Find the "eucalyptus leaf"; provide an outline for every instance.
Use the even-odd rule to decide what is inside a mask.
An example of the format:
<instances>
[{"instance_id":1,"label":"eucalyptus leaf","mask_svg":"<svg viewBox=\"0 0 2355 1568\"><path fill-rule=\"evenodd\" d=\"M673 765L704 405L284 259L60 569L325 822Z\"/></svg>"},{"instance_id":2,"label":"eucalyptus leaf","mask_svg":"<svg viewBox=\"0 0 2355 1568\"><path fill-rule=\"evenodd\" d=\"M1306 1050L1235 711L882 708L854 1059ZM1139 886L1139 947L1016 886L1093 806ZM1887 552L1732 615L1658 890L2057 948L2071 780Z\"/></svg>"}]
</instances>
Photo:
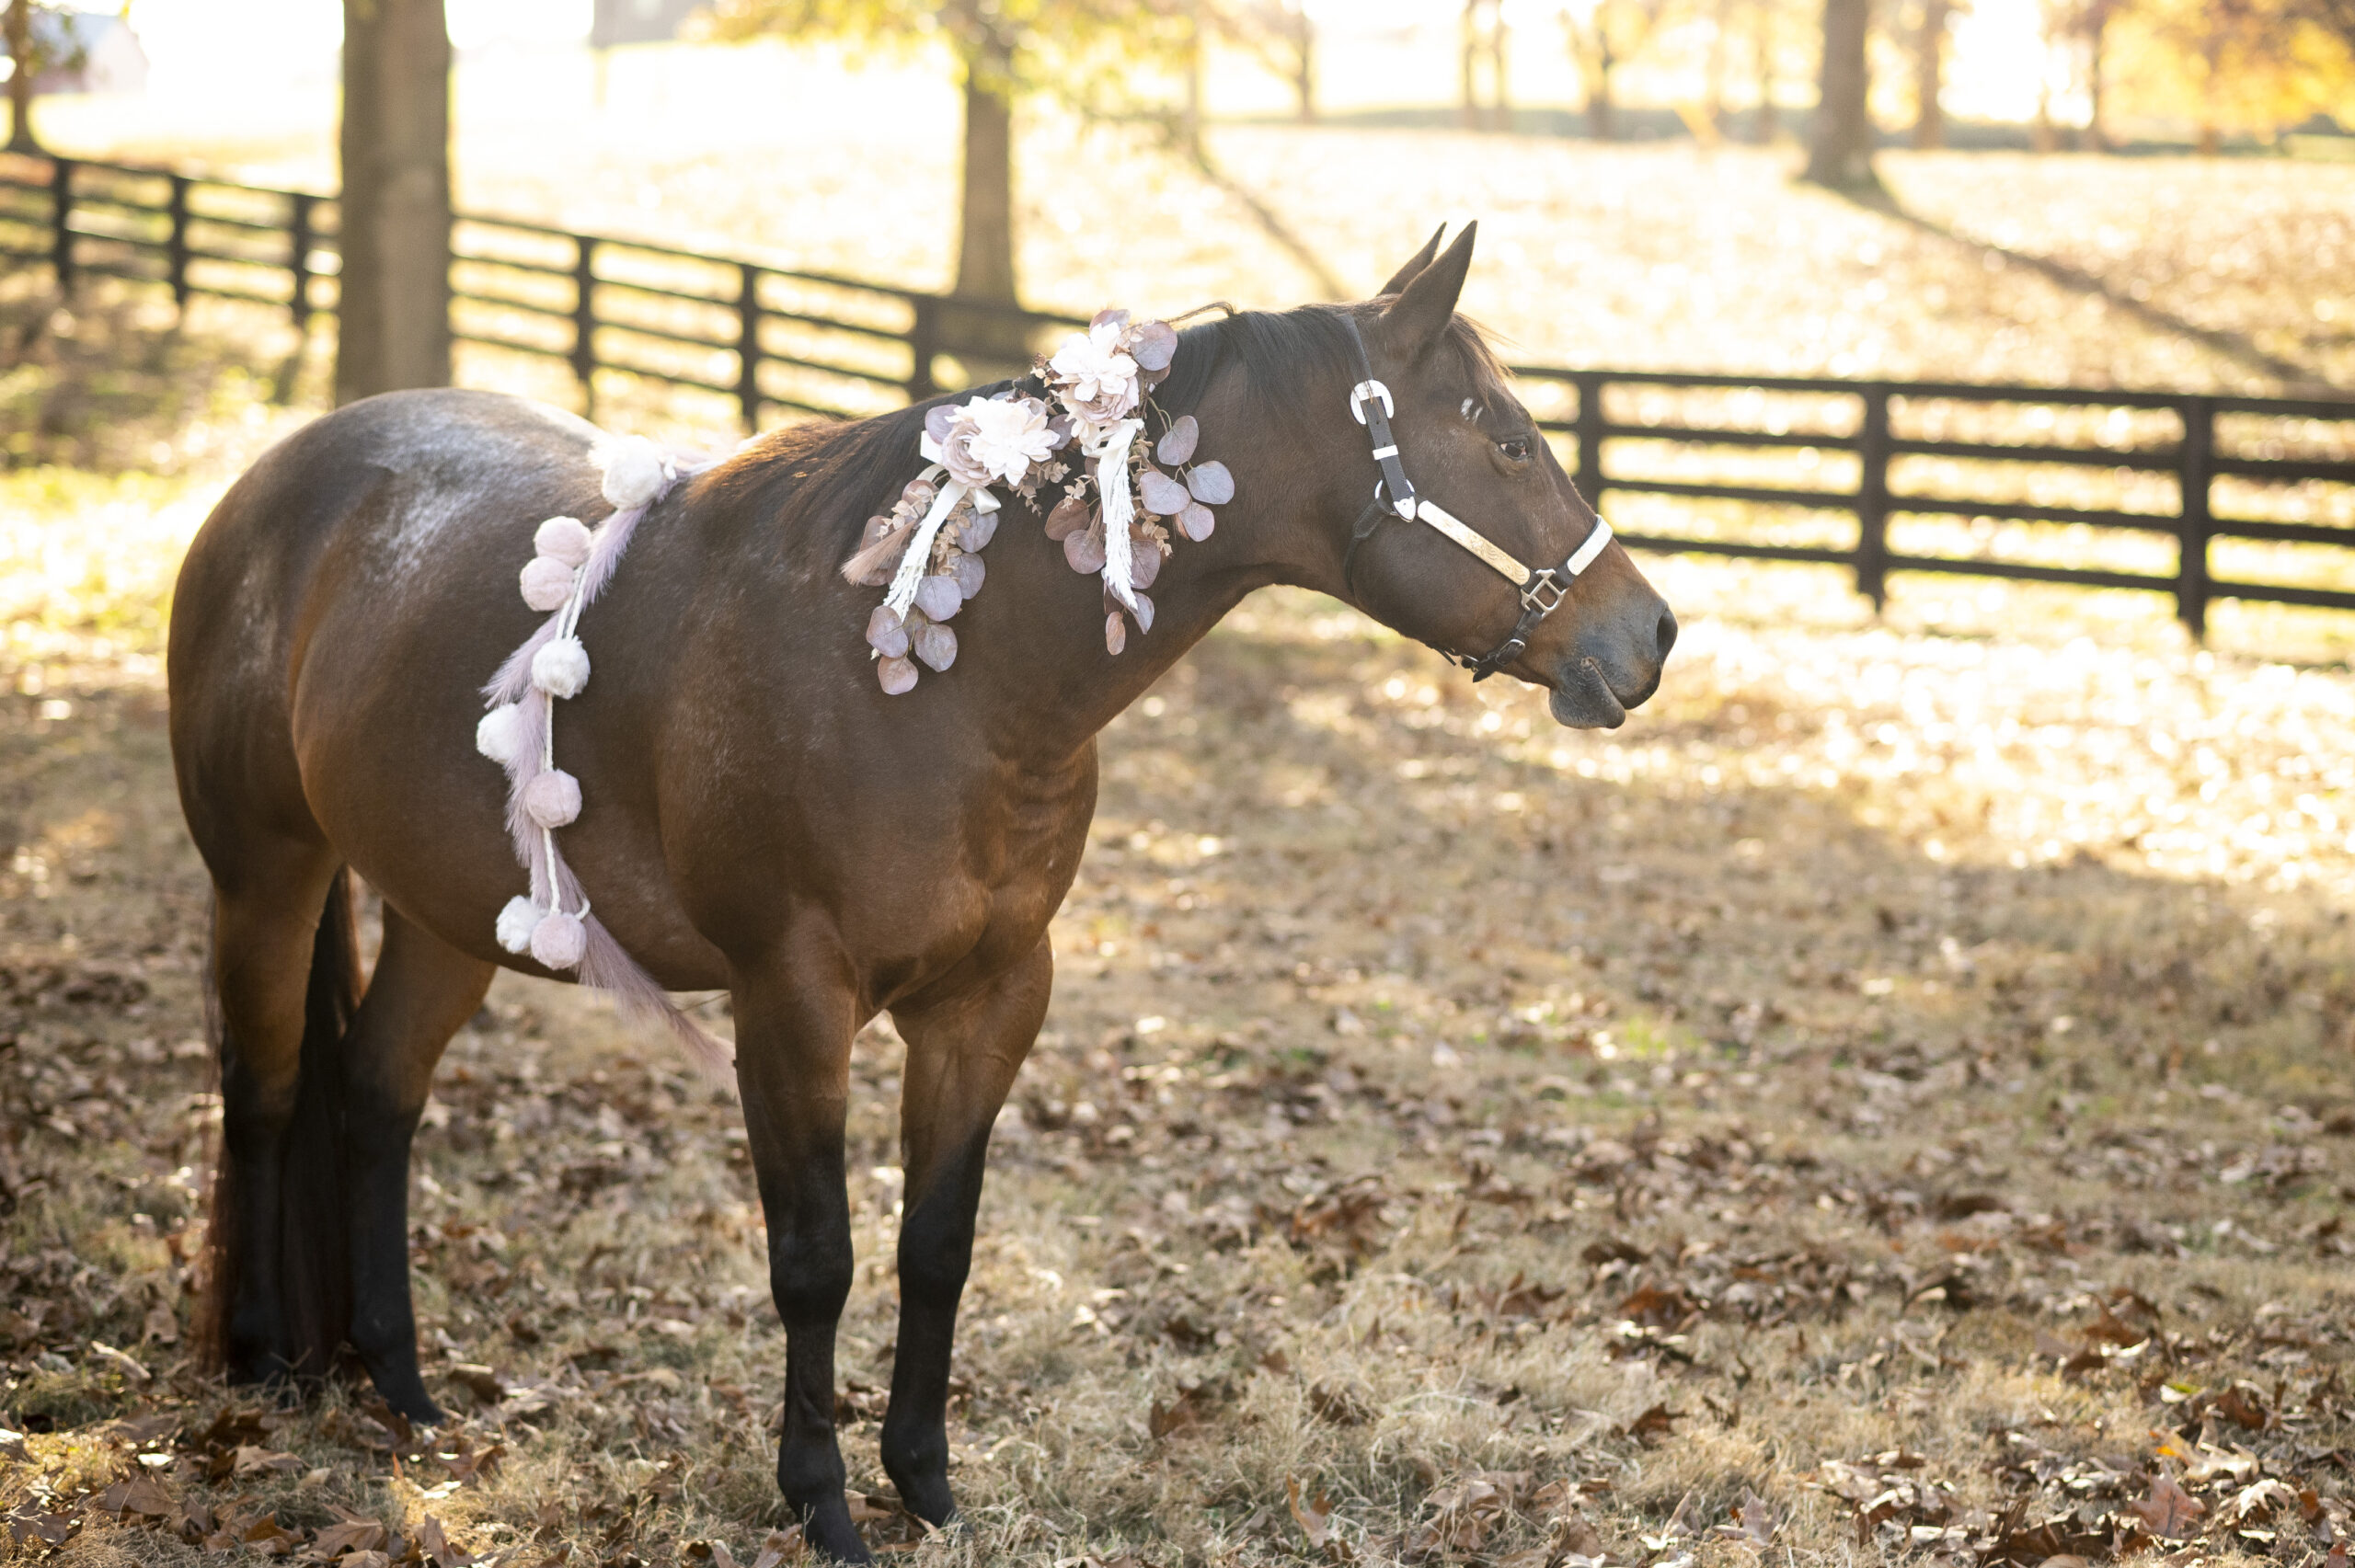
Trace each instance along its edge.
<instances>
[{"instance_id":1,"label":"eucalyptus leaf","mask_svg":"<svg viewBox=\"0 0 2355 1568\"><path fill-rule=\"evenodd\" d=\"M1189 505L1179 512L1176 520L1177 526L1189 540L1199 543L1210 537L1215 527L1215 517L1212 509L1197 502Z\"/></svg>"},{"instance_id":2,"label":"eucalyptus leaf","mask_svg":"<svg viewBox=\"0 0 2355 1568\"><path fill-rule=\"evenodd\" d=\"M945 671L955 662L958 651L958 639L953 630L944 625L933 624L925 627L913 638L913 647L915 657L936 671Z\"/></svg>"},{"instance_id":3,"label":"eucalyptus leaf","mask_svg":"<svg viewBox=\"0 0 2355 1568\"><path fill-rule=\"evenodd\" d=\"M1178 345L1178 333L1166 322L1157 320L1144 324L1137 332L1135 344L1131 350L1132 357L1142 369L1148 372L1163 372L1170 368Z\"/></svg>"},{"instance_id":4,"label":"eucalyptus leaf","mask_svg":"<svg viewBox=\"0 0 2355 1568\"><path fill-rule=\"evenodd\" d=\"M1138 543L1132 555L1130 578L1132 587L1139 590L1150 588L1158 576L1164 558L1158 544L1148 539Z\"/></svg>"},{"instance_id":5,"label":"eucalyptus leaf","mask_svg":"<svg viewBox=\"0 0 2355 1568\"><path fill-rule=\"evenodd\" d=\"M959 532L963 546L970 551L978 551L984 547L994 539L997 527L998 512L976 512L960 522Z\"/></svg>"},{"instance_id":6,"label":"eucalyptus leaf","mask_svg":"<svg viewBox=\"0 0 2355 1568\"><path fill-rule=\"evenodd\" d=\"M1194 466L1187 474L1187 486L1196 499L1212 507L1225 504L1233 499L1235 488L1232 475L1223 463L1212 461Z\"/></svg>"},{"instance_id":7,"label":"eucalyptus leaf","mask_svg":"<svg viewBox=\"0 0 2355 1568\"><path fill-rule=\"evenodd\" d=\"M890 695L903 694L914 687L919 678L917 667L910 658L902 656L884 658L876 664L878 678L883 691Z\"/></svg>"},{"instance_id":8,"label":"eucalyptus leaf","mask_svg":"<svg viewBox=\"0 0 2355 1568\"><path fill-rule=\"evenodd\" d=\"M1147 466L1139 477L1139 494L1146 511L1157 516L1174 516L1189 503L1188 488L1161 470Z\"/></svg>"},{"instance_id":9,"label":"eucalyptus leaf","mask_svg":"<svg viewBox=\"0 0 2355 1568\"><path fill-rule=\"evenodd\" d=\"M900 615L888 605L878 605L872 613L866 631L866 641L887 658L901 658L908 652L909 636Z\"/></svg>"},{"instance_id":10,"label":"eucalyptus leaf","mask_svg":"<svg viewBox=\"0 0 2355 1568\"><path fill-rule=\"evenodd\" d=\"M981 558L974 555L960 552L950 558L948 575L956 583L964 598L969 601L978 594L985 579L986 568Z\"/></svg>"},{"instance_id":11,"label":"eucalyptus leaf","mask_svg":"<svg viewBox=\"0 0 2355 1568\"><path fill-rule=\"evenodd\" d=\"M1086 527L1089 521L1090 509L1086 502L1076 497L1066 497L1056 504L1050 513L1045 525L1045 532L1049 539L1063 542Z\"/></svg>"},{"instance_id":12,"label":"eucalyptus leaf","mask_svg":"<svg viewBox=\"0 0 2355 1568\"><path fill-rule=\"evenodd\" d=\"M1199 445L1200 432L1199 424L1192 415L1183 415L1175 420L1157 443L1155 451L1161 462L1173 466L1184 464L1191 460Z\"/></svg>"},{"instance_id":13,"label":"eucalyptus leaf","mask_svg":"<svg viewBox=\"0 0 2355 1568\"><path fill-rule=\"evenodd\" d=\"M915 606L933 621L944 621L953 616L962 605L965 596L955 577L937 573L920 579L915 595Z\"/></svg>"},{"instance_id":14,"label":"eucalyptus leaf","mask_svg":"<svg viewBox=\"0 0 2355 1568\"><path fill-rule=\"evenodd\" d=\"M1086 575L1091 575L1101 571L1106 563L1106 548L1101 533L1095 528L1083 532L1071 533L1063 541L1067 561L1074 571Z\"/></svg>"},{"instance_id":15,"label":"eucalyptus leaf","mask_svg":"<svg viewBox=\"0 0 2355 1568\"><path fill-rule=\"evenodd\" d=\"M1109 654L1117 657L1124 650L1126 643L1126 624L1122 614L1116 611L1107 616L1105 630L1106 646Z\"/></svg>"},{"instance_id":16,"label":"eucalyptus leaf","mask_svg":"<svg viewBox=\"0 0 2355 1568\"><path fill-rule=\"evenodd\" d=\"M1141 591L1134 594L1135 605L1134 612L1140 631L1149 634L1155 619L1155 602L1147 594Z\"/></svg>"}]
</instances>

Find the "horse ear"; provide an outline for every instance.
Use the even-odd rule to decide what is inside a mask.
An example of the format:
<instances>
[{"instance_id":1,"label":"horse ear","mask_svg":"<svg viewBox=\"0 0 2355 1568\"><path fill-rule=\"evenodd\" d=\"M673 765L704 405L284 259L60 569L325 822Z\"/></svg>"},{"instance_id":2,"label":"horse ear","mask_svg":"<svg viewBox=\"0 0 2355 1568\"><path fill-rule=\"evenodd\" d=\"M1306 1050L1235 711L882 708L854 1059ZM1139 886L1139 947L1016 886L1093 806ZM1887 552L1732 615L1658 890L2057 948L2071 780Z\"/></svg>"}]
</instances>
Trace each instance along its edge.
<instances>
[{"instance_id":1,"label":"horse ear","mask_svg":"<svg viewBox=\"0 0 2355 1568\"><path fill-rule=\"evenodd\" d=\"M1476 223L1467 224L1445 252L1422 269L1406 285L1379 318L1384 338L1396 352L1413 363L1434 343L1453 317L1467 273L1476 235Z\"/></svg>"},{"instance_id":2,"label":"horse ear","mask_svg":"<svg viewBox=\"0 0 2355 1568\"><path fill-rule=\"evenodd\" d=\"M1446 225L1442 223L1418 253L1394 273L1387 282L1375 292L1375 298L1400 294L1415 278L1429 267L1436 254Z\"/></svg>"}]
</instances>

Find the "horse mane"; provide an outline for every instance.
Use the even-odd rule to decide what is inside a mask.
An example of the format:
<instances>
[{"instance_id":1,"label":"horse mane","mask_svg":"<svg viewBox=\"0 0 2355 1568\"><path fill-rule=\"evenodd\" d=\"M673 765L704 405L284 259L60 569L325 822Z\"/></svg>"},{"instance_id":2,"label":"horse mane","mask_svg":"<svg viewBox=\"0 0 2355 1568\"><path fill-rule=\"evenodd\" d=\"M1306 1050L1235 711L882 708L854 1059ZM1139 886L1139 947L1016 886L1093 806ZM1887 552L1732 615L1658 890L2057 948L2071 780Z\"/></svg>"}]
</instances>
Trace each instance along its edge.
<instances>
[{"instance_id":1,"label":"horse mane","mask_svg":"<svg viewBox=\"0 0 2355 1568\"><path fill-rule=\"evenodd\" d=\"M758 437L706 476L716 494L749 508L751 518L836 533L842 555L852 549L867 517L889 509L902 486L922 468L917 450L925 416L934 406L1002 393L1015 383L1005 380L965 389L860 420L792 425ZM1239 368L1255 418L1291 427L1346 414L1341 406L1318 411L1296 394L1303 380L1338 379L1346 387L1356 376L1347 324L1353 318L1363 327L1375 318L1381 306L1370 303L1313 303L1283 311L1238 311L1184 327L1169 374L1152 395L1153 406L1170 418L1197 411L1228 368ZM1456 315L1434 348L1452 356L1485 403L1510 399L1509 375L1478 326Z\"/></svg>"}]
</instances>

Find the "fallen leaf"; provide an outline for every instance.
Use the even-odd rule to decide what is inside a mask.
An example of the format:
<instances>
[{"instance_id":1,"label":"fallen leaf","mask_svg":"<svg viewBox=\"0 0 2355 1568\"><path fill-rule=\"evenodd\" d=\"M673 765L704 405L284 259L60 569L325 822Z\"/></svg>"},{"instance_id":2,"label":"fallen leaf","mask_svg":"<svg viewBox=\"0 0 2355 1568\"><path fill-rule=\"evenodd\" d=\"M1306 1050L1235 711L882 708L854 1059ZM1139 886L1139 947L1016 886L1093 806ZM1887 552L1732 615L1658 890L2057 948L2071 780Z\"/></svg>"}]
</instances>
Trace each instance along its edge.
<instances>
[{"instance_id":1,"label":"fallen leaf","mask_svg":"<svg viewBox=\"0 0 2355 1568\"><path fill-rule=\"evenodd\" d=\"M2196 1532L2199 1519L2207 1512L2206 1505L2188 1493L2171 1477L2163 1471L2154 1476L2149 1495L2131 1509L2156 1537L2172 1539L2185 1539Z\"/></svg>"}]
</instances>

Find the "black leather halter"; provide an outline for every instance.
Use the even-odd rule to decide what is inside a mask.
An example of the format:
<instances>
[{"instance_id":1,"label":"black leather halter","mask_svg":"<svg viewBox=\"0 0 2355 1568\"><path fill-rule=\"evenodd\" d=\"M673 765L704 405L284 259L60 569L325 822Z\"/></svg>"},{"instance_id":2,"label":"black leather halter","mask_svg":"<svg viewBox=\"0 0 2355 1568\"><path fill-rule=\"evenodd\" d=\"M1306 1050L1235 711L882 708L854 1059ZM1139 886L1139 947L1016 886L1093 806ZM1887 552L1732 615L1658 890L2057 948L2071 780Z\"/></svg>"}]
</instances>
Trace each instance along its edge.
<instances>
[{"instance_id":1,"label":"black leather halter","mask_svg":"<svg viewBox=\"0 0 2355 1568\"><path fill-rule=\"evenodd\" d=\"M1536 628L1567 597L1571 584L1597 558L1612 538L1611 526L1597 513L1591 534L1557 566L1531 568L1427 498L1419 498L1405 473L1389 421L1396 410L1388 388L1374 378L1357 323L1344 316L1360 377L1350 396L1351 415L1370 431L1373 455L1381 471L1373 498L1355 522L1344 560L1344 581L1354 589L1351 577L1356 551L1391 517L1425 523L1515 584L1522 609L1516 624L1505 640L1485 656L1476 658L1430 644L1446 658L1473 672L1475 682L1484 680L1524 652Z\"/></svg>"}]
</instances>

